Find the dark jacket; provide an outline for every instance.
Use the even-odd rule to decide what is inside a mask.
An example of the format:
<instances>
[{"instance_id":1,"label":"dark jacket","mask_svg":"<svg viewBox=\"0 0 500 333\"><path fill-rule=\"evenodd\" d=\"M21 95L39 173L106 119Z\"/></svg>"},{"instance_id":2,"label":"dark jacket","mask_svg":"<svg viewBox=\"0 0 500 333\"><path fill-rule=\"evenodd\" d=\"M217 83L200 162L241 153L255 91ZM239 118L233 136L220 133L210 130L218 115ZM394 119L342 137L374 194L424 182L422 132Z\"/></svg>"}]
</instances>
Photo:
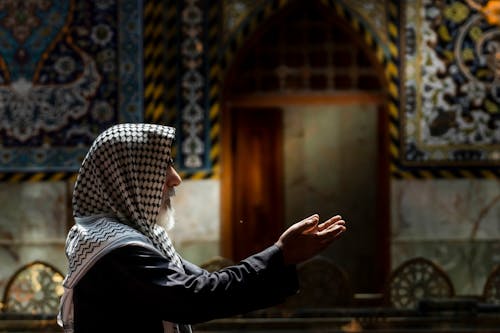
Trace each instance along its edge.
<instances>
[{"instance_id":1,"label":"dark jacket","mask_svg":"<svg viewBox=\"0 0 500 333\"><path fill-rule=\"evenodd\" d=\"M231 316L271 306L283 302L285 298L298 290L298 283L295 266L284 266L281 250L275 244L261 252L249 257L239 264L211 273L183 260L184 272L158 254L145 248L136 246L128 246L114 250L99 260L75 286L73 298L74 305L75 333L98 332L131 332L150 333L163 332L162 320L178 323L193 324L219 318Z\"/></svg>"}]
</instances>

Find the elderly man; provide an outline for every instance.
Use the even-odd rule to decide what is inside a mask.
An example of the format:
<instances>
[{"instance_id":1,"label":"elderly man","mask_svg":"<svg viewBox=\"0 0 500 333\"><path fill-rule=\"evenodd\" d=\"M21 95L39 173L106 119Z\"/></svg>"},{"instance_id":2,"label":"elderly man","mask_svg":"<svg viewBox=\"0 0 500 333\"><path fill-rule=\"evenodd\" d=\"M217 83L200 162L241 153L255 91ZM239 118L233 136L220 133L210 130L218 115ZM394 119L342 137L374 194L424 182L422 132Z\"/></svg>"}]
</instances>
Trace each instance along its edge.
<instances>
[{"instance_id":1,"label":"elderly man","mask_svg":"<svg viewBox=\"0 0 500 333\"><path fill-rule=\"evenodd\" d=\"M58 322L66 332L191 332L190 324L238 314L277 304L299 289L294 265L313 256L326 247L345 230L345 224L339 215L319 224L319 215L313 215L293 225L282 234L275 244L233 266L210 273L182 259L174 249L164 226L173 223L169 198L182 180L172 165L171 147L175 134L175 128L150 124L120 124L107 129L95 140L83 162L74 188L73 203L75 223L67 236L66 251L69 262L69 270L64 282L65 291L62 298Z\"/></svg>"}]
</instances>

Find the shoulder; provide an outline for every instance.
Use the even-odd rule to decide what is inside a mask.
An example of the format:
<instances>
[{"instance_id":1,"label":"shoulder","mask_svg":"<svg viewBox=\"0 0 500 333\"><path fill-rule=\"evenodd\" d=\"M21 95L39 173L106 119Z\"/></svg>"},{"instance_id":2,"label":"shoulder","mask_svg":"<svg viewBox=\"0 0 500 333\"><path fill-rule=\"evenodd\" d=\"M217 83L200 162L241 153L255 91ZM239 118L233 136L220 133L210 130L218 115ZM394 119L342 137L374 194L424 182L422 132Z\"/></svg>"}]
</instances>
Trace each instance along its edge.
<instances>
[{"instance_id":1,"label":"shoulder","mask_svg":"<svg viewBox=\"0 0 500 333\"><path fill-rule=\"evenodd\" d=\"M81 279L80 284L93 285L97 280L101 283L113 285L116 287L124 283L130 283L131 280L140 280L151 274L151 271L155 271L160 268L169 266L167 260L157 251L145 246L136 244L134 245L127 245L121 246L110 251L96 262Z\"/></svg>"},{"instance_id":2,"label":"shoulder","mask_svg":"<svg viewBox=\"0 0 500 333\"><path fill-rule=\"evenodd\" d=\"M114 249L107 254L104 259L110 260L121 261L127 261L133 258L140 259L155 258L158 260L163 259L167 260L160 252L149 244L145 243L141 244L139 243L135 243L118 247Z\"/></svg>"}]
</instances>

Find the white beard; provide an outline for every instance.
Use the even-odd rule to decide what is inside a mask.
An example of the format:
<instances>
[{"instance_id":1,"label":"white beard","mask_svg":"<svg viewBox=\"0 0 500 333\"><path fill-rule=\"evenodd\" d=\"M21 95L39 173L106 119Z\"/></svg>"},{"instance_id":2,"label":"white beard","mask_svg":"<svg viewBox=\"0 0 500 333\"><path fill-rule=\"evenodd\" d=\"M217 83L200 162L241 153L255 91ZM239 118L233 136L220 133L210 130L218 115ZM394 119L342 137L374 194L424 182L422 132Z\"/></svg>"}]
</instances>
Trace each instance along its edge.
<instances>
[{"instance_id":1,"label":"white beard","mask_svg":"<svg viewBox=\"0 0 500 333\"><path fill-rule=\"evenodd\" d=\"M158 214L157 224L161 226L166 230L168 231L172 229L174 227L175 223L175 215L174 217L175 212L173 208L168 208L166 209L161 209L159 215Z\"/></svg>"},{"instance_id":2,"label":"white beard","mask_svg":"<svg viewBox=\"0 0 500 333\"><path fill-rule=\"evenodd\" d=\"M157 224L161 226L168 231L174 227L175 223L175 211L171 204L171 197L175 195L175 190L172 188L165 193L163 197L162 202L159 213L157 219Z\"/></svg>"}]
</instances>

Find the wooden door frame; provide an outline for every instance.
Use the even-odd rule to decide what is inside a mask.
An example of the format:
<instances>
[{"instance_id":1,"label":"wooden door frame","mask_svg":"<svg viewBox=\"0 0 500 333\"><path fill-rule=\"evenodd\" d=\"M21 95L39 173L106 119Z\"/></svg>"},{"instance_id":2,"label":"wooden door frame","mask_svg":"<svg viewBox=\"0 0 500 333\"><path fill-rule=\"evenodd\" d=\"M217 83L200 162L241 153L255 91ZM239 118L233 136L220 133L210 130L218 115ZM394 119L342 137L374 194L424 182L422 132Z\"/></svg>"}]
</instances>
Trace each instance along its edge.
<instances>
[{"instance_id":1,"label":"wooden door frame","mask_svg":"<svg viewBox=\"0 0 500 333\"><path fill-rule=\"evenodd\" d=\"M220 177L220 200L221 209L220 214L221 219L220 232L220 252L223 257L231 259L234 257L233 248L233 230L231 220L234 205L232 196L233 186L233 150L234 150L232 142L232 119L229 104L224 103L221 109L221 140L220 163L221 168Z\"/></svg>"}]
</instances>

